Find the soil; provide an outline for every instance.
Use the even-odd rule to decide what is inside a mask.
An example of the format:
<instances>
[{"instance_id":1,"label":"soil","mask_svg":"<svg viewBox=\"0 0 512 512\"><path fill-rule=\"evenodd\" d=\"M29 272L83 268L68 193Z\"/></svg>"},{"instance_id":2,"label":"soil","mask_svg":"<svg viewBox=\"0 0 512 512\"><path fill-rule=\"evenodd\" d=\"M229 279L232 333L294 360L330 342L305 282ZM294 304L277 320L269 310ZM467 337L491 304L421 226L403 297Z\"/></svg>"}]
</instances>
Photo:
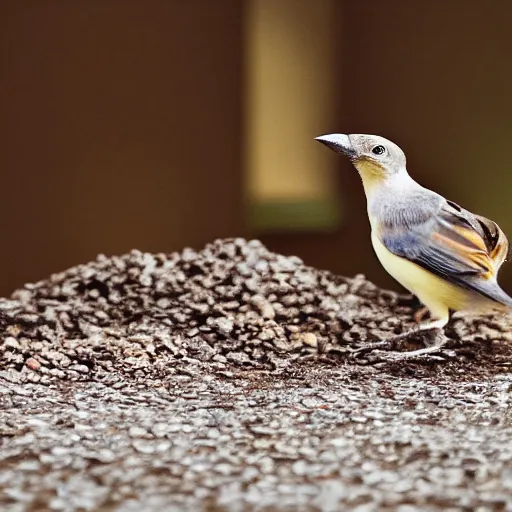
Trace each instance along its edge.
<instances>
[{"instance_id":1,"label":"soil","mask_svg":"<svg viewBox=\"0 0 512 512\"><path fill-rule=\"evenodd\" d=\"M455 315L447 331L451 343L435 359L392 362L374 355L355 356L354 351L366 341L382 339L411 329L418 304L409 296L379 289L360 275L350 279L308 267L298 258L271 253L258 240L217 240L199 252L189 248L174 254L149 254L136 251L117 257L99 256L96 261L73 268L17 290L10 299L0 299L0 508L9 511L79 510L134 511L358 511L512 511L512 335L508 318ZM405 348L420 346L420 339Z\"/></svg>"}]
</instances>

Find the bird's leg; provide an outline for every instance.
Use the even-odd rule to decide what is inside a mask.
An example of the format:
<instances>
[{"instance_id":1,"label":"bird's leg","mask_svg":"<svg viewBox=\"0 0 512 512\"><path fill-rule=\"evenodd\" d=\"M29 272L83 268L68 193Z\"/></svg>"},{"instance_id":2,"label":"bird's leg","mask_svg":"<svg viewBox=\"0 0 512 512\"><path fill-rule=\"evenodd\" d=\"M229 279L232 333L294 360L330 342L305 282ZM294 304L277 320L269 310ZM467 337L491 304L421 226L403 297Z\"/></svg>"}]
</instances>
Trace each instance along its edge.
<instances>
[{"instance_id":1,"label":"bird's leg","mask_svg":"<svg viewBox=\"0 0 512 512\"><path fill-rule=\"evenodd\" d=\"M423 307L419 309L414 313L413 317L416 323L421 324L422 321L429 312L428 308L427 307Z\"/></svg>"},{"instance_id":2,"label":"bird's leg","mask_svg":"<svg viewBox=\"0 0 512 512\"><path fill-rule=\"evenodd\" d=\"M385 359L391 359L395 360L417 358L430 354L438 353L441 348L446 344L447 339L444 333L444 328L448 321L448 314L442 318L422 324L416 328L406 332L381 341L367 343L363 347L356 349L353 353L355 357L375 351L395 351L385 356ZM433 339L426 342L426 347L418 350L401 352L397 350L401 342L419 333L427 332L431 330L434 335Z\"/></svg>"}]
</instances>

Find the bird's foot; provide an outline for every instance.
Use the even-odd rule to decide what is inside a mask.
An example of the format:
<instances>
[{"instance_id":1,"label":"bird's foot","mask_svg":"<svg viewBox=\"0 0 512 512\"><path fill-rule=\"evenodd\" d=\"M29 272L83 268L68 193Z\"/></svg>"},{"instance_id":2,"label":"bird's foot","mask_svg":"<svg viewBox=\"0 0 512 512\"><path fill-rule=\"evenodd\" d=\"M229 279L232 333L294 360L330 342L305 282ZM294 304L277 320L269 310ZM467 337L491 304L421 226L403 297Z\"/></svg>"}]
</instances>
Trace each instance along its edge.
<instances>
[{"instance_id":1,"label":"bird's foot","mask_svg":"<svg viewBox=\"0 0 512 512\"><path fill-rule=\"evenodd\" d=\"M369 362L375 362L386 361L391 362L408 360L409 361L442 361L455 356L454 352L445 348L446 344L448 340L442 328L433 328L420 332L426 334L430 332L434 334L433 339L428 340L424 340L426 347L415 350L401 350L408 339L418 335L419 331L413 331L398 335L386 340L368 343L352 352L353 357L366 359Z\"/></svg>"}]
</instances>

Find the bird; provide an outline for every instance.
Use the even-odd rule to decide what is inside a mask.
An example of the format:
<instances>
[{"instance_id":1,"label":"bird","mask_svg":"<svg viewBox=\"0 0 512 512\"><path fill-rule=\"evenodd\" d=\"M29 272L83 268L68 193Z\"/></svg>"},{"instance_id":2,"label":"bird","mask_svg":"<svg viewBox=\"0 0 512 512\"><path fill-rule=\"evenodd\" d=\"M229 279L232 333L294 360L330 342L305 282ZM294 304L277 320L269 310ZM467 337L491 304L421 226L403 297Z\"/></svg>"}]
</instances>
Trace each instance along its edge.
<instances>
[{"instance_id":1,"label":"bird","mask_svg":"<svg viewBox=\"0 0 512 512\"><path fill-rule=\"evenodd\" d=\"M415 181L409 174L406 167L406 156L400 147L390 140L376 135L335 133L314 138L336 152L346 155L360 174L367 201L367 209L371 230L371 242L378 259L388 273L423 304L430 314L430 320L422 323L416 328L388 339L370 343L356 351L364 353L380 349L394 352L395 359L428 356L444 348L448 340L444 331L453 311L468 311L486 314L512 312L512 299L498 284L497 278L500 268L509 255L509 241L497 223L482 216L474 214ZM434 340L421 349L401 352L395 350L398 343L426 330L434 334Z\"/></svg>"}]
</instances>

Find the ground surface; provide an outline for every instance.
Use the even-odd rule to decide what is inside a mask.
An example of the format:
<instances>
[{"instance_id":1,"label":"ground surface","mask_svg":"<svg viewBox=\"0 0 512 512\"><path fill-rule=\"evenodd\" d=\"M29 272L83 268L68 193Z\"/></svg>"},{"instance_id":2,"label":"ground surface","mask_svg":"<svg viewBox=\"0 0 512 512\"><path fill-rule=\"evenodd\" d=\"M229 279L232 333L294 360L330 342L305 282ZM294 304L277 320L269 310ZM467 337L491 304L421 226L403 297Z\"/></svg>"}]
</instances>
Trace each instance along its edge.
<instances>
[{"instance_id":1,"label":"ground surface","mask_svg":"<svg viewBox=\"0 0 512 512\"><path fill-rule=\"evenodd\" d=\"M10 511L76 510L149 511L172 510L247 511L299 510L310 511L498 511L512 510L511 326L504 318L455 318L447 333L453 341L438 362L385 362L376 357L355 358L352 351L362 343L411 328L415 305L411 298L380 290L360 276L349 280L304 266L300 259L271 254L258 241L216 241L198 253L186 248L181 254L152 255L136 252L83 265L17 291L11 299L0 301L0 509Z\"/></svg>"}]
</instances>

